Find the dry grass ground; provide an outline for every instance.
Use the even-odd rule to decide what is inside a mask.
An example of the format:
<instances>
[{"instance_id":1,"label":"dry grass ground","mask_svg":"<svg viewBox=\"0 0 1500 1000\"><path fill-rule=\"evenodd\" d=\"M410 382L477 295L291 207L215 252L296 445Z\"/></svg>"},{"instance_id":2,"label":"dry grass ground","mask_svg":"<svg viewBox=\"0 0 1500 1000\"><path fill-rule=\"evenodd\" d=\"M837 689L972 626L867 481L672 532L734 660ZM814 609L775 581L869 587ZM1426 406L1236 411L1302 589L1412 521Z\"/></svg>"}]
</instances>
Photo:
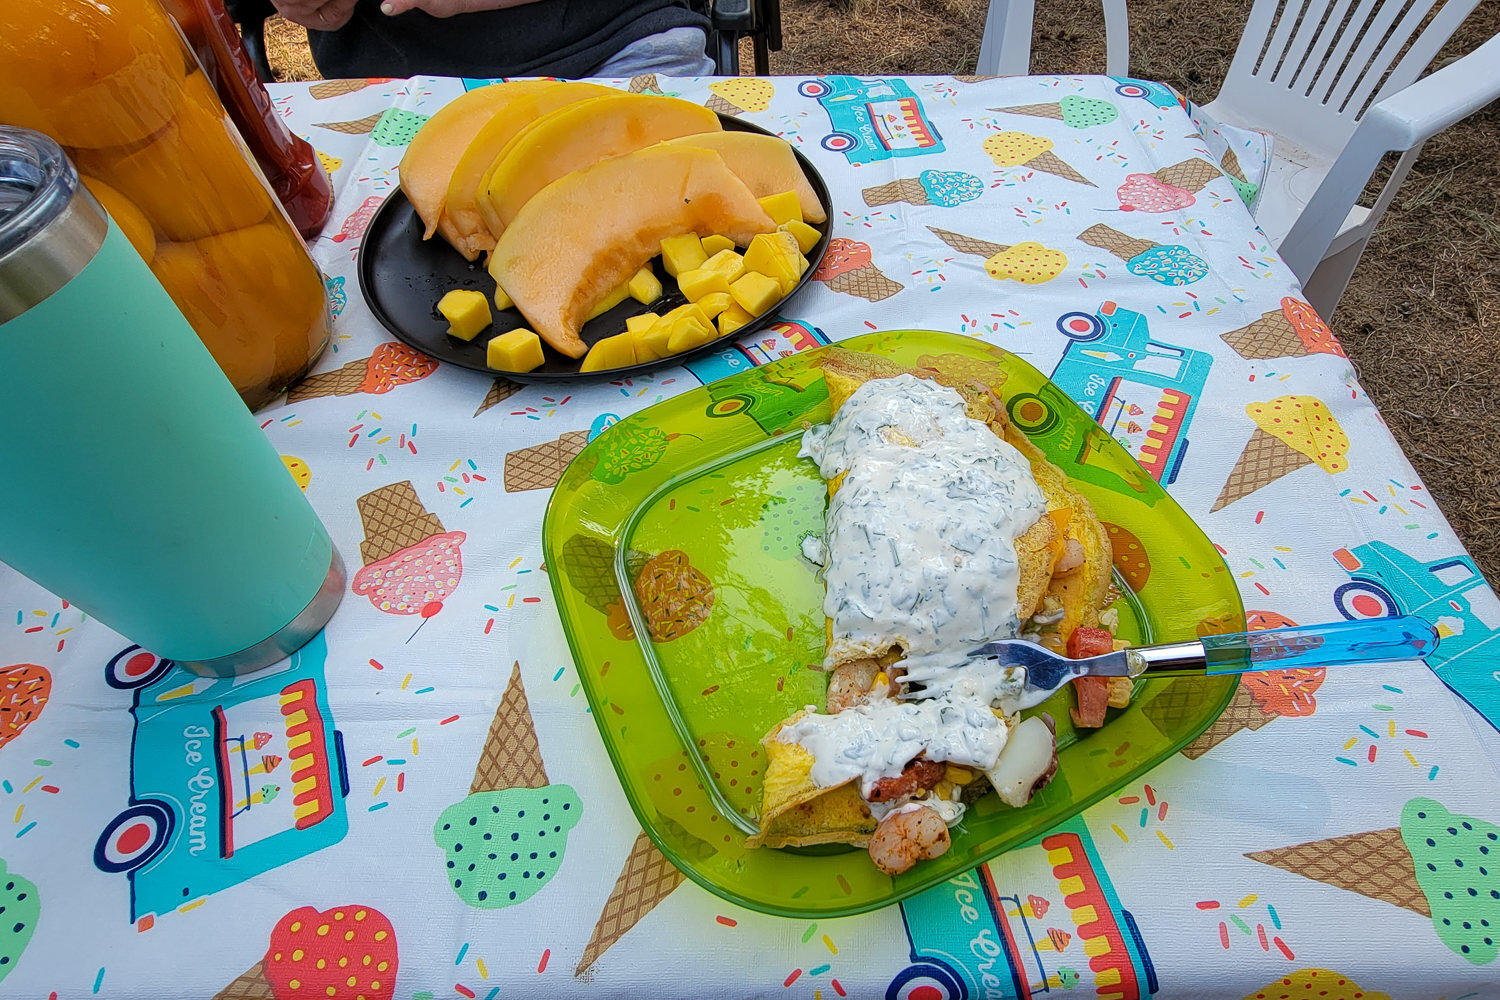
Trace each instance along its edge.
<instances>
[{"instance_id":1,"label":"dry grass ground","mask_svg":"<svg viewBox=\"0 0 1500 1000\"><path fill-rule=\"evenodd\" d=\"M1366 388L1450 521L1492 584L1500 578L1500 306L1500 105L1493 105L1429 142L1373 238L1335 315L1330 318ZM974 71L987 0L782 0L785 49L772 55L772 73L936 74ZM1131 74L1172 84L1194 101L1205 102L1215 96L1235 50L1250 0L1139 0L1131 6ZM1053 0L1038 5L1032 72L1103 72L1103 18L1096 0ZM282 79L316 79L301 29L276 19L267 30L272 62ZM1500 31L1500 3L1482 3L1438 60L1468 51Z\"/></svg>"}]
</instances>

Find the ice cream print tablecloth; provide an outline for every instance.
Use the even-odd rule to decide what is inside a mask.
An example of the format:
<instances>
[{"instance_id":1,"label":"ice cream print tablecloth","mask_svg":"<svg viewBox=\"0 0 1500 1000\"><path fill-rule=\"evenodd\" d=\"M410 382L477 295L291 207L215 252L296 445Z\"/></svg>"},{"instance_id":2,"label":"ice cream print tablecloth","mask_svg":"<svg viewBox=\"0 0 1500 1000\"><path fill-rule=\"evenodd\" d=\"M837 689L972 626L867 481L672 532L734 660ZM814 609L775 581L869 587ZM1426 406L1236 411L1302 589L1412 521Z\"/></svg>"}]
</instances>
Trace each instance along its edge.
<instances>
[{"instance_id":1,"label":"ice cream print tablecloth","mask_svg":"<svg viewBox=\"0 0 1500 1000\"><path fill-rule=\"evenodd\" d=\"M320 151L338 190L333 219L314 247L337 315L334 344L310 379L257 416L350 564L350 590L325 633L275 670L213 683L166 664L0 566L0 994L19 997L468 998L550 996L833 997L1366 998L1500 998L1500 735L1439 678L1495 719L1500 606L1395 444L1333 337L1252 221L1265 140L1199 120L1165 87L1108 78L834 78L605 81L678 96L744 118L786 137L819 168L832 194L832 246L808 287L784 305L778 322L727 351L625 380L524 385L436 363L394 341L361 300L354 262L373 211L396 188L402 148L431 113L477 82L426 78L277 85L271 95L291 125ZM1444 638L1432 665L1273 671L1243 682L1222 718L1179 754L1026 846L898 904L843 918L777 918L732 905L684 877L643 834L612 769L564 638L542 553L542 515L570 458L618 419L721 377L856 334L911 328L951 331L1014 351L1084 406L1192 516L1220 551L1254 628L1414 612L1433 621ZM665 434L630 441L602 473L621 483L679 446ZM1116 568L1135 583L1153 572L1137 544L1115 535ZM1126 751L1106 728L1092 738L1099 768Z\"/></svg>"}]
</instances>

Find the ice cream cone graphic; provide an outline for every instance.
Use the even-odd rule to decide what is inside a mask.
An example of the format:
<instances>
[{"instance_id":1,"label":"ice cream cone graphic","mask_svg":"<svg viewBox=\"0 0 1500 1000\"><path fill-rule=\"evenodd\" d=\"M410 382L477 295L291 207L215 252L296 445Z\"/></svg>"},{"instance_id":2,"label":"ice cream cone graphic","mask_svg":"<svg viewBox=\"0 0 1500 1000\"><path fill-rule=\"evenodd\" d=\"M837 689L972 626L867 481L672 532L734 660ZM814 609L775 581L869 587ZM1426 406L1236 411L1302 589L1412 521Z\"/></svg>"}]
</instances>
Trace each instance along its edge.
<instances>
[{"instance_id":1,"label":"ice cream cone graphic","mask_svg":"<svg viewBox=\"0 0 1500 1000\"><path fill-rule=\"evenodd\" d=\"M340 396L358 393L384 394L399 386L419 381L438 369L437 361L399 342L389 342L377 346L369 358L352 361L335 370L308 376L288 391L287 399L289 403L327 396Z\"/></svg>"},{"instance_id":2,"label":"ice cream cone graphic","mask_svg":"<svg viewBox=\"0 0 1500 1000\"><path fill-rule=\"evenodd\" d=\"M1092 187L1097 186L1052 152L1054 144L1050 139L1021 132L1000 132L987 137L982 144L983 151L988 154L997 167L1025 166Z\"/></svg>"},{"instance_id":3,"label":"ice cream cone graphic","mask_svg":"<svg viewBox=\"0 0 1500 1000\"><path fill-rule=\"evenodd\" d=\"M504 488L506 492L519 492L540 489L549 489L556 485L567 466L583 449L589 439L587 431L570 431L551 441L510 452L506 456L504 470Z\"/></svg>"},{"instance_id":4,"label":"ice cream cone graphic","mask_svg":"<svg viewBox=\"0 0 1500 1000\"><path fill-rule=\"evenodd\" d=\"M330 238L332 242L341 243L350 240L357 240L363 236L383 200L382 196L372 195L365 198L361 204L342 221L339 233L333 234Z\"/></svg>"},{"instance_id":5,"label":"ice cream cone graphic","mask_svg":"<svg viewBox=\"0 0 1500 1000\"><path fill-rule=\"evenodd\" d=\"M446 877L455 894L471 907L493 909L525 902L551 880L562 863L569 833L579 820L582 805L571 786L549 784L519 666L516 661L482 747L467 797L443 810L433 827L434 839L446 855Z\"/></svg>"},{"instance_id":6,"label":"ice cream cone graphic","mask_svg":"<svg viewBox=\"0 0 1500 1000\"><path fill-rule=\"evenodd\" d=\"M1474 965L1488 964L1500 956L1500 937L1494 930L1500 923L1500 869L1492 859L1500 850L1500 827L1481 818L1453 813L1433 799L1413 798L1403 806L1399 827L1366 831L1246 854L1252 860L1351 892L1393 904L1431 919L1435 932L1447 947Z\"/></svg>"},{"instance_id":7,"label":"ice cream cone graphic","mask_svg":"<svg viewBox=\"0 0 1500 1000\"><path fill-rule=\"evenodd\" d=\"M1348 437L1323 402L1311 396L1296 395L1279 397L1264 403L1253 403L1246 407L1246 413L1256 422L1256 428L1210 511L1216 511L1305 466L1316 464L1330 474L1348 469Z\"/></svg>"},{"instance_id":8,"label":"ice cream cone graphic","mask_svg":"<svg viewBox=\"0 0 1500 1000\"><path fill-rule=\"evenodd\" d=\"M718 113L733 115L743 112L761 112L767 110L774 93L774 86L769 79L755 77L734 77L714 81L708 85L712 95L705 103L706 107Z\"/></svg>"},{"instance_id":9,"label":"ice cream cone graphic","mask_svg":"<svg viewBox=\"0 0 1500 1000\"><path fill-rule=\"evenodd\" d=\"M308 90L309 95L315 99L322 100L360 91L370 86L388 82L390 78L356 78L352 79L343 79L325 80L312 84Z\"/></svg>"},{"instance_id":10,"label":"ice cream cone graphic","mask_svg":"<svg viewBox=\"0 0 1500 1000\"><path fill-rule=\"evenodd\" d=\"M365 905L344 905L320 912L308 905L289 912L274 926L265 956L213 996L213 1000L289 1000L304 997L338 1000L392 1000L399 962L396 938L390 921L381 912Z\"/></svg>"},{"instance_id":11,"label":"ice cream cone graphic","mask_svg":"<svg viewBox=\"0 0 1500 1000\"><path fill-rule=\"evenodd\" d=\"M375 608L389 614L431 617L441 611L445 599L456 589L462 577L461 544L467 537L463 531L446 532L439 518L425 509L410 481L394 483L361 496L356 502L366 536L359 545L364 566L355 574L352 587L354 593L367 596Z\"/></svg>"},{"instance_id":12,"label":"ice cream cone graphic","mask_svg":"<svg viewBox=\"0 0 1500 1000\"><path fill-rule=\"evenodd\" d=\"M1302 1000L1316 996L1320 1000L1392 1000L1388 994L1363 989L1349 978L1331 970L1318 968L1304 968L1291 973L1247 996L1242 1000Z\"/></svg>"},{"instance_id":13,"label":"ice cream cone graphic","mask_svg":"<svg viewBox=\"0 0 1500 1000\"><path fill-rule=\"evenodd\" d=\"M1118 108L1108 101L1068 94L1058 101L989 109L998 112L1056 120L1070 127L1079 129L1108 124L1116 120L1119 115Z\"/></svg>"},{"instance_id":14,"label":"ice cream cone graphic","mask_svg":"<svg viewBox=\"0 0 1500 1000\"><path fill-rule=\"evenodd\" d=\"M52 684L50 672L40 665L22 663L0 668L0 748L18 736L39 717L50 697Z\"/></svg>"},{"instance_id":15,"label":"ice cream cone graphic","mask_svg":"<svg viewBox=\"0 0 1500 1000\"><path fill-rule=\"evenodd\" d=\"M381 146L398 146L407 144L430 116L399 108L388 108L357 120L315 123L319 127L350 135L370 134L372 141Z\"/></svg>"},{"instance_id":16,"label":"ice cream cone graphic","mask_svg":"<svg viewBox=\"0 0 1500 1000\"><path fill-rule=\"evenodd\" d=\"M639 831L624 865L597 921L575 972L575 976L583 976L596 960L681 884L685 876L664 857L644 832Z\"/></svg>"},{"instance_id":17,"label":"ice cream cone graphic","mask_svg":"<svg viewBox=\"0 0 1500 1000\"><path fill-rule=\"evenodd\" d=\"M1246 178L1237 155L1233 149L1226 149L1220 161L1221 168L1232 184L1243 201L1248 206L1253 205L1259 190L1258 185L1252 183Z\"/></svg>"},{"instance_id":18,"label":"ice cream cone graphic","mask_svg":"<svg viewBox=\"0 0 1500 1000\"><path fill-rule=\"evenodd\" d=\"M841 237L831 239L824 257L813 275L814 280L824 281L832 290L850 294L875 302L889 297L904 289L903 285L889 278L872 262L871 249L867 243Z\"/></svg>"},{"instance_id":19,"label":"ice cream cone graphic","mask_svg":"<svg viewBox=\"0 0 1500 1000\"><path fill-rule=\"evenodd\" d=\"M1209 161L1193 158L1162 168L1152 173L1131 173L1117 189L1117 196L1122 210L1162 213L1194 205L1198 193L1209 183L1223 175L1217 166Z\"/></svg>"},{"instance_id":20,"label":"ice cream cone graphic","mask_svg":"<svg viewBox=\"0 0 1500 1000\"><path fill-rule=\"evenodd\" d=\"M497 377L493 381L480 405L472 416L477 417L490 408L502 402L521 390L522 385L503 377Z\"/></svg>"},{"instance_id":21,"label":"ice cream cone graphic","mask_svg":"<svg viewBox=\"0 0 1500 1000\"><path fill-rule=\"evenodd\" d=\"M628 87L630 93L651 93L658 94L662 93L656 74L652 73L635 75L630 79Z\"/></svg>"},{"instance_id":22,"label":"ice cream cone graphic","mask_svg":"<svg viewBox=\"0 0 1500 1000\"><path fill-rule=\"evenodd\" d=\"M1326 324L1310 304L1291 297L1281 299L1281 309L1267 311L1251 323L1221 335L1221 339L1243 357L1250 359L1268 359L1326 354L1344 357L1345 353Z\"/></svg>"},{"instance_id":23,"label":"ice cream cone graphic","mask_svg":"<svg viewBox=\"0 0 1500 1000\"><path fill-rule=\"evenodd\" d=\"M1080 241L1106 250L1124 261L1130 273L1144 276L1163 284L1177 286L1193 283L1205 276L1209 269L1206 261L1182 245L1161 245L1148 240L1131 237L1103 224L1095 224L1079 235Z\"/></svg>"},{"instance_id":24,"label":"ice cream cone graphic","mask_svg":"<svg viewBox=\"0 0 1500 1000\"><path fill-rule=\"evenodd\" d=\"M1010 279L1026 284L1040 284L1057 277L1067 267L1068 259L1062 252L1032 241L1011 245L998 244L930 226L928 229L957 251L986 257L985 270L993 278L999 280Z\"/></svg>"},{"instance_id":25,"label":"ice cream cone graphic","mask_svg":"<svg viewBox=\"0 0 1500 1000\"><path fill-rule=\"evenodd\" d=\"M901 202L916 205L933 205L941 207L955 207L979 198L984 192L983 182L974 175L959 171L924 170L917 178L902 178L880 185L864 189L862 193L867 206L876 206Z\"/></svg>"}]
</instances>

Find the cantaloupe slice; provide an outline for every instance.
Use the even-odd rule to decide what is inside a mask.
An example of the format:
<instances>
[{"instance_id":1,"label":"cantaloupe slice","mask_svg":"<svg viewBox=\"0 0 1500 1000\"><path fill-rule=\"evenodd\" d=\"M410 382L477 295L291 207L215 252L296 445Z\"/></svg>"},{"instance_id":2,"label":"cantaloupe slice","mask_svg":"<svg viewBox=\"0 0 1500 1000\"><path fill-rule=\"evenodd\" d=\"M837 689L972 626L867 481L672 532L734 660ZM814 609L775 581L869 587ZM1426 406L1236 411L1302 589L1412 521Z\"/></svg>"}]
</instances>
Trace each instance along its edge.
<instances>
[{"instance_id":1,"label":"cantaloupe slice","mask_svg":"<svg viewBox=\"0 0 1500 1000\"><path fill-rule=\"evenodd\" d=\"M689 232L705 235L719 233L746 244L758 233L774 231L774 224L742 181L711 150L658 144L565 175L532 196L500 237L489 262L490 270L534 328L550 346L572 357L582 357L588 349L577 333L594 305L656 255L664 238Z\"/></svg>"},{"instance_id":2,"label":"cantaloupe slice","mask_svg":"<svg viewBox=\"0 0 1500 1000\"><path fill-rule=\"evenodd\" d=\"M618 93L569 105L535 120L512 139L490 170L483 195L479 197L480 209L491 231L498 236L530 197L554 180L610 157L625 154L659 142L687 135L719 131L722 127L716 114L701 105L671 97L642 94Z\"/></svg>"},{"instance_id":3,"label":"cantaloupe slice","mask_svg":"<svg viewBox=\"0 0 1500 1000\"><path fill-rule=\"evenodd\" d=\"M569 82L565 83L554 82L543 88L508 103L489 119L474 137L453 169L445 199L444 212L452 224L453 235L446 238L470 261L494 246L495 235L489 232L474 201L483 175L514 135L537 117L578 101L619 93L614 89L593 84Z\"/></svg>"},{"instance_id":4,"label":"cantaloupe slice","mask_svg":"<svg viewBox=\"0 0 1500 1000\"><path fill-rule=\"evenodd\" d=\"M826 222L826 211L801 168L792 147L780 138L764 134L740 131L722 131L679 137L668 141L673 144L694 146L714 150L759 199L787 191L796 192L804 220L814 223Z\"/></svg>"},{"instance_id":5,"label":"cantaloupe slice","mask_svg":"<svg viewBox=\"0 0 1500 1000\"><path fill-rule=\"evenodd\" d=\"M535 93L556 85L554 80L520 80L487 85L465 93L440 109L421 127L404 152L399 168L401 188L425 224L424 239L429 239L440 229L445 229L442 212L452 174L464 152L486 123L503 107L522 96ZM444 230L444 238L452 242L454 237Z\"/></svg>"}]
</instances>

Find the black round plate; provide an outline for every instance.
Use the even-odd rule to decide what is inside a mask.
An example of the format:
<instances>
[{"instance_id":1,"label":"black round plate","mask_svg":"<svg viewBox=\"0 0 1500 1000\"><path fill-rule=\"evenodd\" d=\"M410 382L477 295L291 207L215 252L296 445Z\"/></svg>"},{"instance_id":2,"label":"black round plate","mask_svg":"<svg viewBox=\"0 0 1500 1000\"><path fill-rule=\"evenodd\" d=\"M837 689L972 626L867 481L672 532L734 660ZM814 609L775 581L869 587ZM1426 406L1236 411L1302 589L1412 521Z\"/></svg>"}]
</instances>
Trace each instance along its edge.
<instances>
[{"instance_id":1,"label":"black round plate","mask_svg":"<svg viewBox=\"0 0 1500 1000\"><path fill-rule=\"evenodd\" d=\"M773 320L778 310L810 281L829 244L833 209L826 184L811 163L794 147L798 162L826 210L829 219L816 227L822 236L807 257L810 265L793 290L760 316L735 331L688 352L651 362L580 374L582 359L571 358L544 345L544 363L537 369L523 373L499 371L486 366L486 343L491 337L528 324L517 309L494 310L493 326L469 343L447 335L448 324L437 311L437 301L450 289L476 289L491 297L495 284L480 261L470 262L440 238L422 240L424 225L400 188L392 192L374 214L360 249L357 266L360 289L374 316L399 340L439 361L524 382L614 378L681 362L761 329ZM625 332L627 317L652 312L664 312L686 302L674 279L666 273L658 256L649 263L663 286L663 296L649 306L630 299L585 324L579 335L590 346L601 339ZM731 116L719 114L725 129L774 134Z\"/></svg>"}]
</instances>

